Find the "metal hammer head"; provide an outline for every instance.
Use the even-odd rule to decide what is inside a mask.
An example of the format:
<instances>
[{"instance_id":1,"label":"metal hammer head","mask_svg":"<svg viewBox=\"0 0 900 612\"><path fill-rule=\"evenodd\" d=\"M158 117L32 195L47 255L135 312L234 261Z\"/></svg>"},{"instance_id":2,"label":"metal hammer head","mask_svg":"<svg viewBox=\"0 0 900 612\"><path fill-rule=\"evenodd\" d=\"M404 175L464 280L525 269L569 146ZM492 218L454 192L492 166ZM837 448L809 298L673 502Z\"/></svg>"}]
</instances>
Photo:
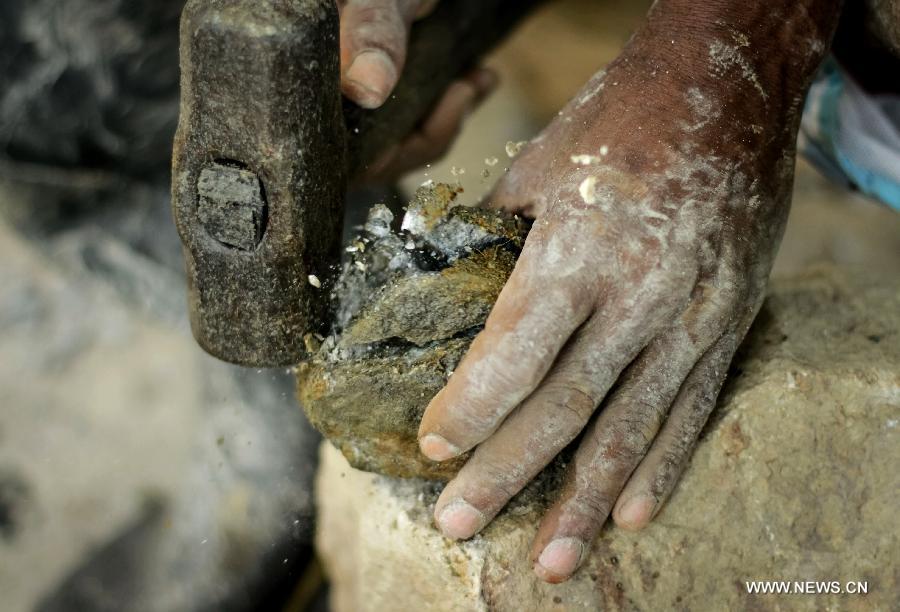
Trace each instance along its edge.
<instances>
[{"instance_id":1,"label":"metal hammer head","mask_svg":"<svg viewBox=\"0 0 900 612\"><path fill-rule=\"evenodd\" d=\"M389 101L377 111L365 111L340 99L339 20L335 0L188 0L181 21L182 105L173 158L173 210L186 253L192 327L198 343L210 353L226 361L255 366L291 365L304 358L304 335L326 328L330 303L323 290L309 282L310 275L327 280L338 260L344 196L349 176L357 174L379 153L413 130L451 81L478 60L515 22L541 0L442 0L433 14L413 27L404 74Z\"/></svg>"},{"instance_id":2,"label":"metal hammer head","mask_svg":"<svg viewBox=\"0 0 900 612\"><path fill-rule=\"evenodd\" d=\"M334 0L257 1L253 0L189 0L183 13L181 43L182 105L173 158L173 205L176 223L185 246L192 329L199 344L216 357L239 364L261 366L295 364L303 355L303 334L321 330L327 318L328 301L321 289L307 282L310 275L326 278L337 259L342 221L342 203L346 186L345 135L339 86L338 17Z\"/></svg>"}]
</instances>

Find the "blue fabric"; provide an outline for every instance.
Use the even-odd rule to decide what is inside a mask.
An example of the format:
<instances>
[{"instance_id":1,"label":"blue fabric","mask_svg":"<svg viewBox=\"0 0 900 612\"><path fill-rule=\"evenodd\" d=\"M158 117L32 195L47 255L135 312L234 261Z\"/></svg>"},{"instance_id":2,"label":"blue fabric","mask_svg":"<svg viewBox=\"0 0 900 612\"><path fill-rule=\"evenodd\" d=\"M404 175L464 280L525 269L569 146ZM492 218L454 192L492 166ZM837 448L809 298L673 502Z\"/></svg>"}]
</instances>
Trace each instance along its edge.
<instances>
[{"instance_id":1,"label":"blue fabric","mask_svg":"<svg viewBox=\"0 0 900 612\"><path fill-rule=\"evenodd\" d=\"M859 165L841 152L837 150L836 154L839 163L852 183L864 193L879 200L894 209L900 212L900 183L894 181L871 171Z\"/></svg>"},{"instance_id":2,"label":"blue fabric","mask_svg":"<svg viewBox=\"0 0 900 612\"><path fill-rule=\"evenodd\" d=\"M863 193L884 203L900 212L900 182L895 177L883 175L867 164L867 154L860 153L858 146L853 156L842 145L857 136L846 131L860 128L845 126L842 117L842 103L851 105L859 102L859 98L866 95L856 87L852 93L848 91L848 80L838 64L830 57L822 67L807 98L802 129L801 151L808 160L829 178L845 185L853 186ZM867 100L869 111L879 108ZM896 159L900 165L900 151L896 151ZM856 143L865 143L865 139L856 138ZM893 158L886 163L892 163Z\"/></svg>"}]
</instances>

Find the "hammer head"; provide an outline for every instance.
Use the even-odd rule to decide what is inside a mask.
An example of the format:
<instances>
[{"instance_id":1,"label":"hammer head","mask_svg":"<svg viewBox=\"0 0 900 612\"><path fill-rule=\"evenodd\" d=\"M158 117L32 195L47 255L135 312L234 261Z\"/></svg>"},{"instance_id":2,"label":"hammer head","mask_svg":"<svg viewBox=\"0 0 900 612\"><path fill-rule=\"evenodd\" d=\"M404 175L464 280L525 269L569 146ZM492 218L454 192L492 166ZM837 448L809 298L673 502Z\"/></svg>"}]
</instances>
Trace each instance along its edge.
<instances>
[{"instance_id":1,"label":"hammer head","mask_svg":"<svg viewBox=\"0 0 900 612\"><path fill-rule=\"evenodd\" d=\"M183 12L181 30L181 111L173 155L173 210L186 255L192 330L203 349L223 360L251 366L294 365L304 356L303 335L324 329L330 303L324 289L309 283L310 275L327 280L338 260L344 194L347 182L346 139L339 84L339 22L334 0L189 0Z\"/></svg>"},{"instance_id":2,"label":"hammer head","mask_svg":"<svg viewBox=\"0 0 900 612\"><path fill-rule=\"evenodd\" d=\"M182 105L173 158L173 209L186 254L192 327L200 346L223 360L251 366L293 365L305 357L303 335L326 330L331 301L312 276L327 283L338 261L344 196L349 176L356 176L383 150L414 129L451 82L474 63L540 0L441 0L434 12L412 29L405 71L391 98L377 111L365 111L340 99L339 16L334 0L188 0L182 16L181 35Z\"/></svg>"}]
</instances>

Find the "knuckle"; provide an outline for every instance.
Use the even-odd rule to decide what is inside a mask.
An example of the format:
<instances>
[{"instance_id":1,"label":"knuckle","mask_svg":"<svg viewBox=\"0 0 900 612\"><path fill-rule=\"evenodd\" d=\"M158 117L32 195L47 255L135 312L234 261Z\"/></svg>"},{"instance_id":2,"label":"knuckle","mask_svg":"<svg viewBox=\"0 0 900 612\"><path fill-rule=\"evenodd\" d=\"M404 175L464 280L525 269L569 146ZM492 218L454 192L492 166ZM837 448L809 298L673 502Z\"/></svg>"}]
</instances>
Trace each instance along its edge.
<instances>
[{"instance_id":1,"label":"knuckle","mask_svg":"<svg viewBox=\"0 0 900 612\"><path fill-rule=\"evenodd\" d=\"M612 465L612 472L618 477L635 465L643 455L643 450L646 445L640 445L624 441L622 444L609 446L605 452L605 457Z\"/></svg>"},{"instance_id":2,"label":"knuckle","mask_svg":"<svg viewBox=\"0 0 900 612\"><path fill-rule=\"evenodd\" d=\"M614 420L609 426L602 428L595 428L597 437L594 443L608 447L608 457L613 458L630 463L634 463L646 454L648 448L655 437L665 417L666 412L661 401L652 401L642 398L635 398L630 400L623 406Z\"/></svg>"},{"instance_id":3,"label":"knuckle","mask_svg":"<svg viewBox=\"0 0 900 612\"><path fill-rule=\"evenodd\" d=\"M687 419L681 421L674 429L672 433L664 438L664 457L673 461L681 461L685 455L687 455L696 438L697 429L688 422L693 419Z\"/></svg>"},{"instance_id":4,"label":"knuckle","mask_svg":"<svg viewBox=\"0 0 900 612\"><path fill-rule=\"evenodd\" d=\"M578 425L579 431L590 418L597 406L597 402L592 395L575 384L570 383L546 382L542 394L549 408L567 415L565 420Z\"/></svg>"},{"instance_id":5,"label":"knuckle","mask_svg":"<svg viewBox=\"0 0 900 612\"><path fill-rule=\"evenodd\" d=\"M676 452L664 452L659 464L656 468L654 476L649 485L649 489L652 495L658 499L664 498L673 488L685 465L687 457Z\"/></svg>"},{"instance_id":6,"label":"knuckle","mask_svg":"<svg viewBox=\"0 0 900 612\"><path fill-rule=\"evenodd\" d=\"M490 491L489 496L495 503L507 500L514 496L520 488L516 476L519 470L508 464L503 463L490 460L480 460L477 466L478 473L480 478Z\"/></svg>"},{"instance_id":7,"label":"knuckle","mask_svg":"<svg viewBox=\"0 0 900 612\"><path fill-rule=\"evenodd\" d=\"M485 403L485 398L494 397L506 397L512 394L524 384L528 385L531 381L531 375L521 369L521 365L505 361L501 356L483 360L469 378L469 399L471 404L480 407Z\"/></svg>"},{"instance_id":8,"label":"knuckle","mask_svg":"<svg viewBox=\"0 0 900 612\"><path fill-rule=\"evenodd\" d=\"M619 424L623 433L623 448L628 450L631 454L643 455L650 443L654 437L656 429L655 425L662 420L661 411L653 404L649 409L635 413L629 413L621 417Z\"/></svg>"},{"instance_id":9,"label":"knuckle","mask_svg":"<svg viewBox=\"0 0 900 612\"><path fill-rule=\"evenodd\" d=\"M662 454L661 468L661 473L670 473L679 467L686 459L688 455L689 442L681 438L674 438L669 440L666 448Z\"/></svg>"},{"instance_id":10,"label":"knuckle","mask_svg":"<svg viewBox=\"0 0 900 612\"><path fill-rule=\"evenodd\" d=\"M640 312L658 317L660 324L671 313L676 313L684 308L690 303L692 290L692 282L687 282L681 274L673 274L666 270L661 270L644 276L638 290L641 295L641 301ZM620 291L624 292L629 288L621 284L625 281L620 281Z\"/></svg>"},{"instance_id":11,"label":"knuckle","mask_svg":"<svg viewBox=\"0 0 900 612\"><path fill-rule=\"evenodd\" d=\"M633 407L626 413L626 417L635 422L639 421L642 426L657 424L665 415L674 395L673 388L677 390L676 386L680 381L665 385L649 385L633 393L629 400Z\"/></svg>"},{"instance_id":12,"label":"knuckle","mask_svg":"<svg viewBox=\"0 0 900 612\"><path fill-rule=\"evenodd\" d=\"M720 289L720 298L719 302L722 308L729 310L736 310L745 300L746 296L746 292L744 288L738 286L737 283L732 281L724 284Z\"/></svg>"},{"instance_id":13,"label":"knuckle","mask_svg":"<svg viewBox=\"0 0 900 612\"><path fill-rule=\"evenodd\" d=\"M465 433L464 438L469 439L480 439L480 433L492 430L496 419L484 403L470 403L466 402L455 406L448 413L449 419L455 422L459 430Z\"/></svg>"},{"instance_id":14,"label":"knuckle","mask_svg":"<svg viewBox=\"0 0 900 612\"><path fill-rule=\"evenodd\" d=\"M659 496L667 493L674 485L689 459L697 437L689 435L676 435L667 437L657 465L651 487L654 494Z\"/></svg>"},{"instance_id":15,"label":"knuckle","mask_svg":"<svg viewBox=\"0 0 900 612\"><path fill-rule=\"evenodd\" d=\"M652 439L653 439L663 426L668 414L668 409L659 409L648 416L648 420L646 425L646 429L648 434L647 439L648 445Z\"/></svg>"},{"instance_id":16,"label":"knuckle","mask_svg":"<svg viewBox=\"0 0 900 612\"><path fill-rule=\"evenodd\" d=\"M636 463L640 456L642 456L645 445L638 442L639 434L637 437L623 427L621 423L617 423L600 431L596 427L592 437L592 443L598 451L598 456L602 458L603 473L607 476L618 475L627 470Z\"/></svg>"},{"instance_id":17,"label":"knuckle","mask_svg":"<svg viewBox=\"0 0 900 612\"><path fill-rule=\"evenodd\" d=\"M352 22L352 33L358 44L365 47L381 49L393 57L405 51L405 25L400 15L397 11L379 4L354 5L354 12Z\"/></svg>"},{"instance_id":18,"label":"knuckle","mask_svg":"<svg viewBox=\"0 0 900 612\"><path fill-rule=\"evenodd\" d=\"M612 507L614 500L611 495L593 485L597 484L592 482L585 486L578 491L573 500L578 512L587 517L590 521L601 523L608 515Z\"/></svg>"},{"instance_id":19,"label":"knuckle","mask_svg":"<svg viewBox=\"0 0 900 612\"><path fill-rule=\"evenodd\" d=\"M720 326L724 326L741 308L746 301L746 292L741 288L732 283L728 283L717 289L714 300L711 305L718 314L717 321Z\"/></svg>"}]
</instances>

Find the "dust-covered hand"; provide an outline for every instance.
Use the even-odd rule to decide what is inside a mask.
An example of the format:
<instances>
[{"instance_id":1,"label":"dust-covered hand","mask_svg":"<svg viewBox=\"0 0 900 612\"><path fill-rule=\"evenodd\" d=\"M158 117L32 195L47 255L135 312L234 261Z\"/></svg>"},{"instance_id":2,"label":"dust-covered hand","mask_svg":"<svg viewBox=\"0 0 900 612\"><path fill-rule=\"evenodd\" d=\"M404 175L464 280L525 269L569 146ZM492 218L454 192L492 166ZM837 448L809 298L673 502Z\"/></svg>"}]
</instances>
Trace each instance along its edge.
<instances>
[{"instance_id":1,"label":"dust-covered hand","mask_svg":"<svg viewBox=\"0 0 900 612\"><path fill-rule=\"evenodd\" d=\"M340 13L341 85L344 95L363 108L372 109L380 107L388 98L399 80L406 60L409 31L414 20L427 16L437 4L439 0L336 0ZM488 69L477 68L451 84L428 116L412 134L383 154L369 167L362 180L368 182L385 182L394 180L410 170L440 158L453 142L465 118L496 86L496 75Z\"/></svg>"},{"instance_id":2,"label":"dust-covered hand","mask_svg":"<svg viewBox=\"0 0 900 612\"><path fill-rule=\"evenodd\" d=\"M515 269L469 352L425 413L419 432L423 454L442 461L474 448L473 456L444 490L434 509L437 526L450 538L468 538L483 528L523 486L583 431L559 498L541 522L532 551L535 570L544 581L559 582L573 574L610 512L619 526L636 529L648 524L670 494L715 403L733 355L759 309L789 208L796 132L803 95L829 41L838 13L837 2L713 3L659 0L641 31L605 73L598 74L517 158L492 197L494 204L537 218Z\"/></svg>"}]
</instances>

